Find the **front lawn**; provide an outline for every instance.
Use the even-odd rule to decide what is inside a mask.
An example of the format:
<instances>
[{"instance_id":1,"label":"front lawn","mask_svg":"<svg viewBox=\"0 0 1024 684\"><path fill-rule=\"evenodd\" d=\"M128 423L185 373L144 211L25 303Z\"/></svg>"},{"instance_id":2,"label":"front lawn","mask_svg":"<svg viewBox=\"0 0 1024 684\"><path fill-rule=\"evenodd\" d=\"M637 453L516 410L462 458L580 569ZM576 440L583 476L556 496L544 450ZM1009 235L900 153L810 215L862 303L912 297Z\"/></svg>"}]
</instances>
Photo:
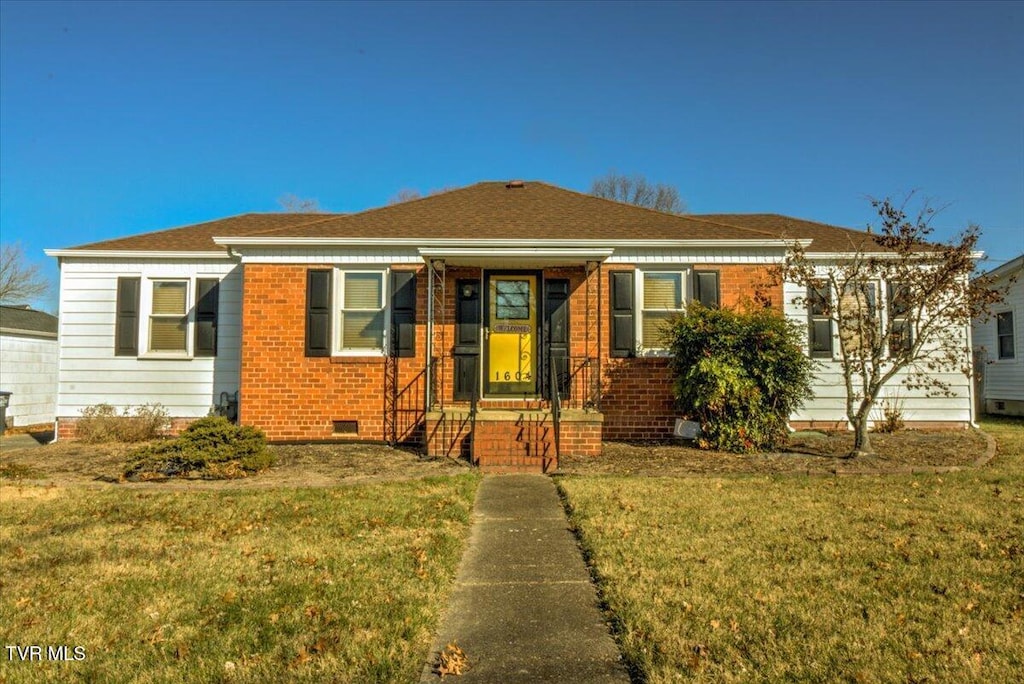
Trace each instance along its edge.
<instances>
[{"instance_id":1,"label":"front lawn","mask_svg":"<svg viewBox=\"0 0 1024 684\"><path fill-rule=\"evenodd\" d=\"M23 662L6 647L0 655L0 681L20 682L81 680L155 682L200 681L412 681L419 675L462 552L478 477L471 475L339 488L160 491L119 488L63 488L0 484L0 644L67 648L68 662Z\"/></svg>"},{"instance_id":2,"label":"front lawn","mask_svg":"<svg viewBox=\"0 0 1024 684\"><path fill-rule=\"evenodd\" d=\"M949 474L834 477L736 475L671 478L594 476L566 477L559 481L606 601L619 643L637 681L694 681L1009 682L1024 678L1024 455L1024 421L987 421L983 427L996 437L1000 451L986 468Z\"/></svg>"}]
</instances>

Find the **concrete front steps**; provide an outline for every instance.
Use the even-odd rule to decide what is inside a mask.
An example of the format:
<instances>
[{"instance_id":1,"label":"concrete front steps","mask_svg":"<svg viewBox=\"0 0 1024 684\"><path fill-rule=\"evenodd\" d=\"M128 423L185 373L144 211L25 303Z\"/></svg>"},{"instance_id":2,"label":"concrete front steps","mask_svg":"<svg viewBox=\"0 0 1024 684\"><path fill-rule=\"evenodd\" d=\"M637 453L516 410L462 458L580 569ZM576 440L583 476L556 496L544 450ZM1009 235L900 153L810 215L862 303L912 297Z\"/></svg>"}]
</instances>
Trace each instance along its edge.
<instances>
[{"instance_id":1,"label":"concrete front steps","mask_svg":"<svg viewBox=\"0 0 1024 684\"><path fill-rule=\"evenodd\" d=\"M558 466L553 415L548 409L478 409L475 419L468 408L455 408L427 413L426 417L427 451L430 456L465 457L486 473L545 473L554 471ZM599 412L578 410L563 410L560 416L560 436L559 445L561 454L596 455L600 453L603 416Z\"/></svg>"}]
</instances>

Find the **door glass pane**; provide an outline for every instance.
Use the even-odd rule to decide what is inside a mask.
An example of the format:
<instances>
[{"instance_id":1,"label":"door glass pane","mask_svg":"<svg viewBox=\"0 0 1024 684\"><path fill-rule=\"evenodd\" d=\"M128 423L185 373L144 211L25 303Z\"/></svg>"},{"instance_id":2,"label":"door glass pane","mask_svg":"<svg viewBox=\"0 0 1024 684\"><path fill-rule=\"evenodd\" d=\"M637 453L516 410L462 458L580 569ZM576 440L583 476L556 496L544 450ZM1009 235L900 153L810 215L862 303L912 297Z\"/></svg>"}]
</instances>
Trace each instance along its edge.
<instances>
[{"instance_id":1,"label":"door glass pane","mask_svg":"<svg viewBox=\"0 0 1024 684\"><path fill-rule=\"evenodd\" d=\"M344 309L381 309L382 276L378 273L346 273L344 287Z\"/></svg>"},{"instance_id":2,"label":"door glass pane","mask_svg":"<svg viewBox=\"0 0 1024 684\"><path fill-rule=\"evenodd\" d=\"M502 280L495 282L495 315L497 319L525 320L530 317L529 307L530 297L530 282L525 280Z\"/></svg>"},{"instance_id":3,"label":"door glass pane","mask_svg":"<svg viewBox=\"0 0 1024 684\"><path fill-rule=\"evenodd\" d=\"M681 274L659 273L649 273L644 275L644 308L665 309L680 309L682 300Z\"/></svg>"}]
</instances>

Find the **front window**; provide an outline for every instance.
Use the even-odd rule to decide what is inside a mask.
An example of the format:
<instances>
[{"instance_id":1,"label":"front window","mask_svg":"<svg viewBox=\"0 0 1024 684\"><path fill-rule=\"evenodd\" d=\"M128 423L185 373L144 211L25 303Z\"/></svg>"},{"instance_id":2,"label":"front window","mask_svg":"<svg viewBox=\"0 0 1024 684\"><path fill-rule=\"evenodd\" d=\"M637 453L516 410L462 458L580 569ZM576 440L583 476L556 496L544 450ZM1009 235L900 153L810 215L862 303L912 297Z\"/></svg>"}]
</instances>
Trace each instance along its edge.
<instances>
[{"instance_id":1,"label":"front window","mask_svg":"<svg viewBox=\"0 0 1024 684\"><path fill-rule=\"evenodd\" d=\"M864 355L874 348L879 332L879 321L877 307L877 288L875 283L867 282L850 282L844 287L842 297L839 303L840 311L840 339L847 354Z\"/></svg>"},{"instance_id":2,"label":"front window","mask_svg":"<svg viewBox=\"0 0 1024 684\"><path fill-rule=\"evenodd\" d=\"M645 272L643 276L643 292L641 314L641 346L650 349L666 348L665 332L668 320L683 310L683 274L679 272Z\"/></svg>"},{"instance_id":3,"label":"front window","mask_svg":"<svg viewBox=\"0 0 1024 684\"><path fill-rule=\"evenodd\" d=\"M342 272L340 280L342 290L339 299L342 303L339 319L341 351L383 350L385 323L383 273L377 272Z\"/></svg>"},{"instance_id":4,"label":"front window","mask_svg":"<svg viewBox=\"0 0 1024 684\"><path fill-rule=\"evenodd\" d=\"M1014 322L1012 312L1003 312L996 315L998 354L998 359L1015 359L1015 353Z\"/></svg>"},{"instance_id":5,"label":"front window","mask_svg":"<svg viewBox=\"0 0 1024 684\"><path fill-rule=\"evenodd\" d=\"M188 281L153 281L152 286L152 304L149 322L149 352L174 352L187 353L187 332L188 328L187 301Z\"/></svg>"}]
</instances>

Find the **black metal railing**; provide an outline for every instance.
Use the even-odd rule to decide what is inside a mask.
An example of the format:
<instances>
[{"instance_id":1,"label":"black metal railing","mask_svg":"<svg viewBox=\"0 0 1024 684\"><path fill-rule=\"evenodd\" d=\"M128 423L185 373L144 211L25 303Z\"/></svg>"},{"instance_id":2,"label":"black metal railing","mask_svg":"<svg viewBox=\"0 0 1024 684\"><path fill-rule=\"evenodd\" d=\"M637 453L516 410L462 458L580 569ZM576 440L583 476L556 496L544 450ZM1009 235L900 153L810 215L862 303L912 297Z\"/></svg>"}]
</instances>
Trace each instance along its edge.
<instances>
[{"instance_id":1,"label":"black metal railing","mask_svg":"<svg viewBox=\"0 0 1024 684\"><path fill-rule=\"evenodd\" d=\"M385 379L385 436L390 445L419 443L423 442L426 412L426 406L424 402L427 370L423 369L403 386L399 388L397 378L398 374L396 369L390 377L386 372Z\"/></svg>"},{"instance_id":2,"label":"black metal railing","mask_svg":"<svg viewBox=\"0 0 1024 684\"><path fill-rule=\"evenodd\" d=\"M553 430L555 454L554 455L556 459L560 457L560 426L561 414L560 379L557 364L551 363L549 366L549 393Z\"/></svg>"},{"instance_id":3,"label":"black metal railing","mask_svg":"<svg viewBox=\"0 0 1024 684\"><path fill-rule=\"evenodd\" d=\"M543 399L551 400L553 388L556 384L562 409L600 410L600 385L598 371L598 361L596 357L545 356L540 371L540 382L537 390ZM475 407L479 405L482 365L476 357L469 365L461 364L457 354L446 353L432 357L430 364L430 381L425 393L425 402L429 410L443 410L447 403L465 406L464 402L469 402ZM524 394L523 399L536 395Z\"/></svg>"}]
</instances>

